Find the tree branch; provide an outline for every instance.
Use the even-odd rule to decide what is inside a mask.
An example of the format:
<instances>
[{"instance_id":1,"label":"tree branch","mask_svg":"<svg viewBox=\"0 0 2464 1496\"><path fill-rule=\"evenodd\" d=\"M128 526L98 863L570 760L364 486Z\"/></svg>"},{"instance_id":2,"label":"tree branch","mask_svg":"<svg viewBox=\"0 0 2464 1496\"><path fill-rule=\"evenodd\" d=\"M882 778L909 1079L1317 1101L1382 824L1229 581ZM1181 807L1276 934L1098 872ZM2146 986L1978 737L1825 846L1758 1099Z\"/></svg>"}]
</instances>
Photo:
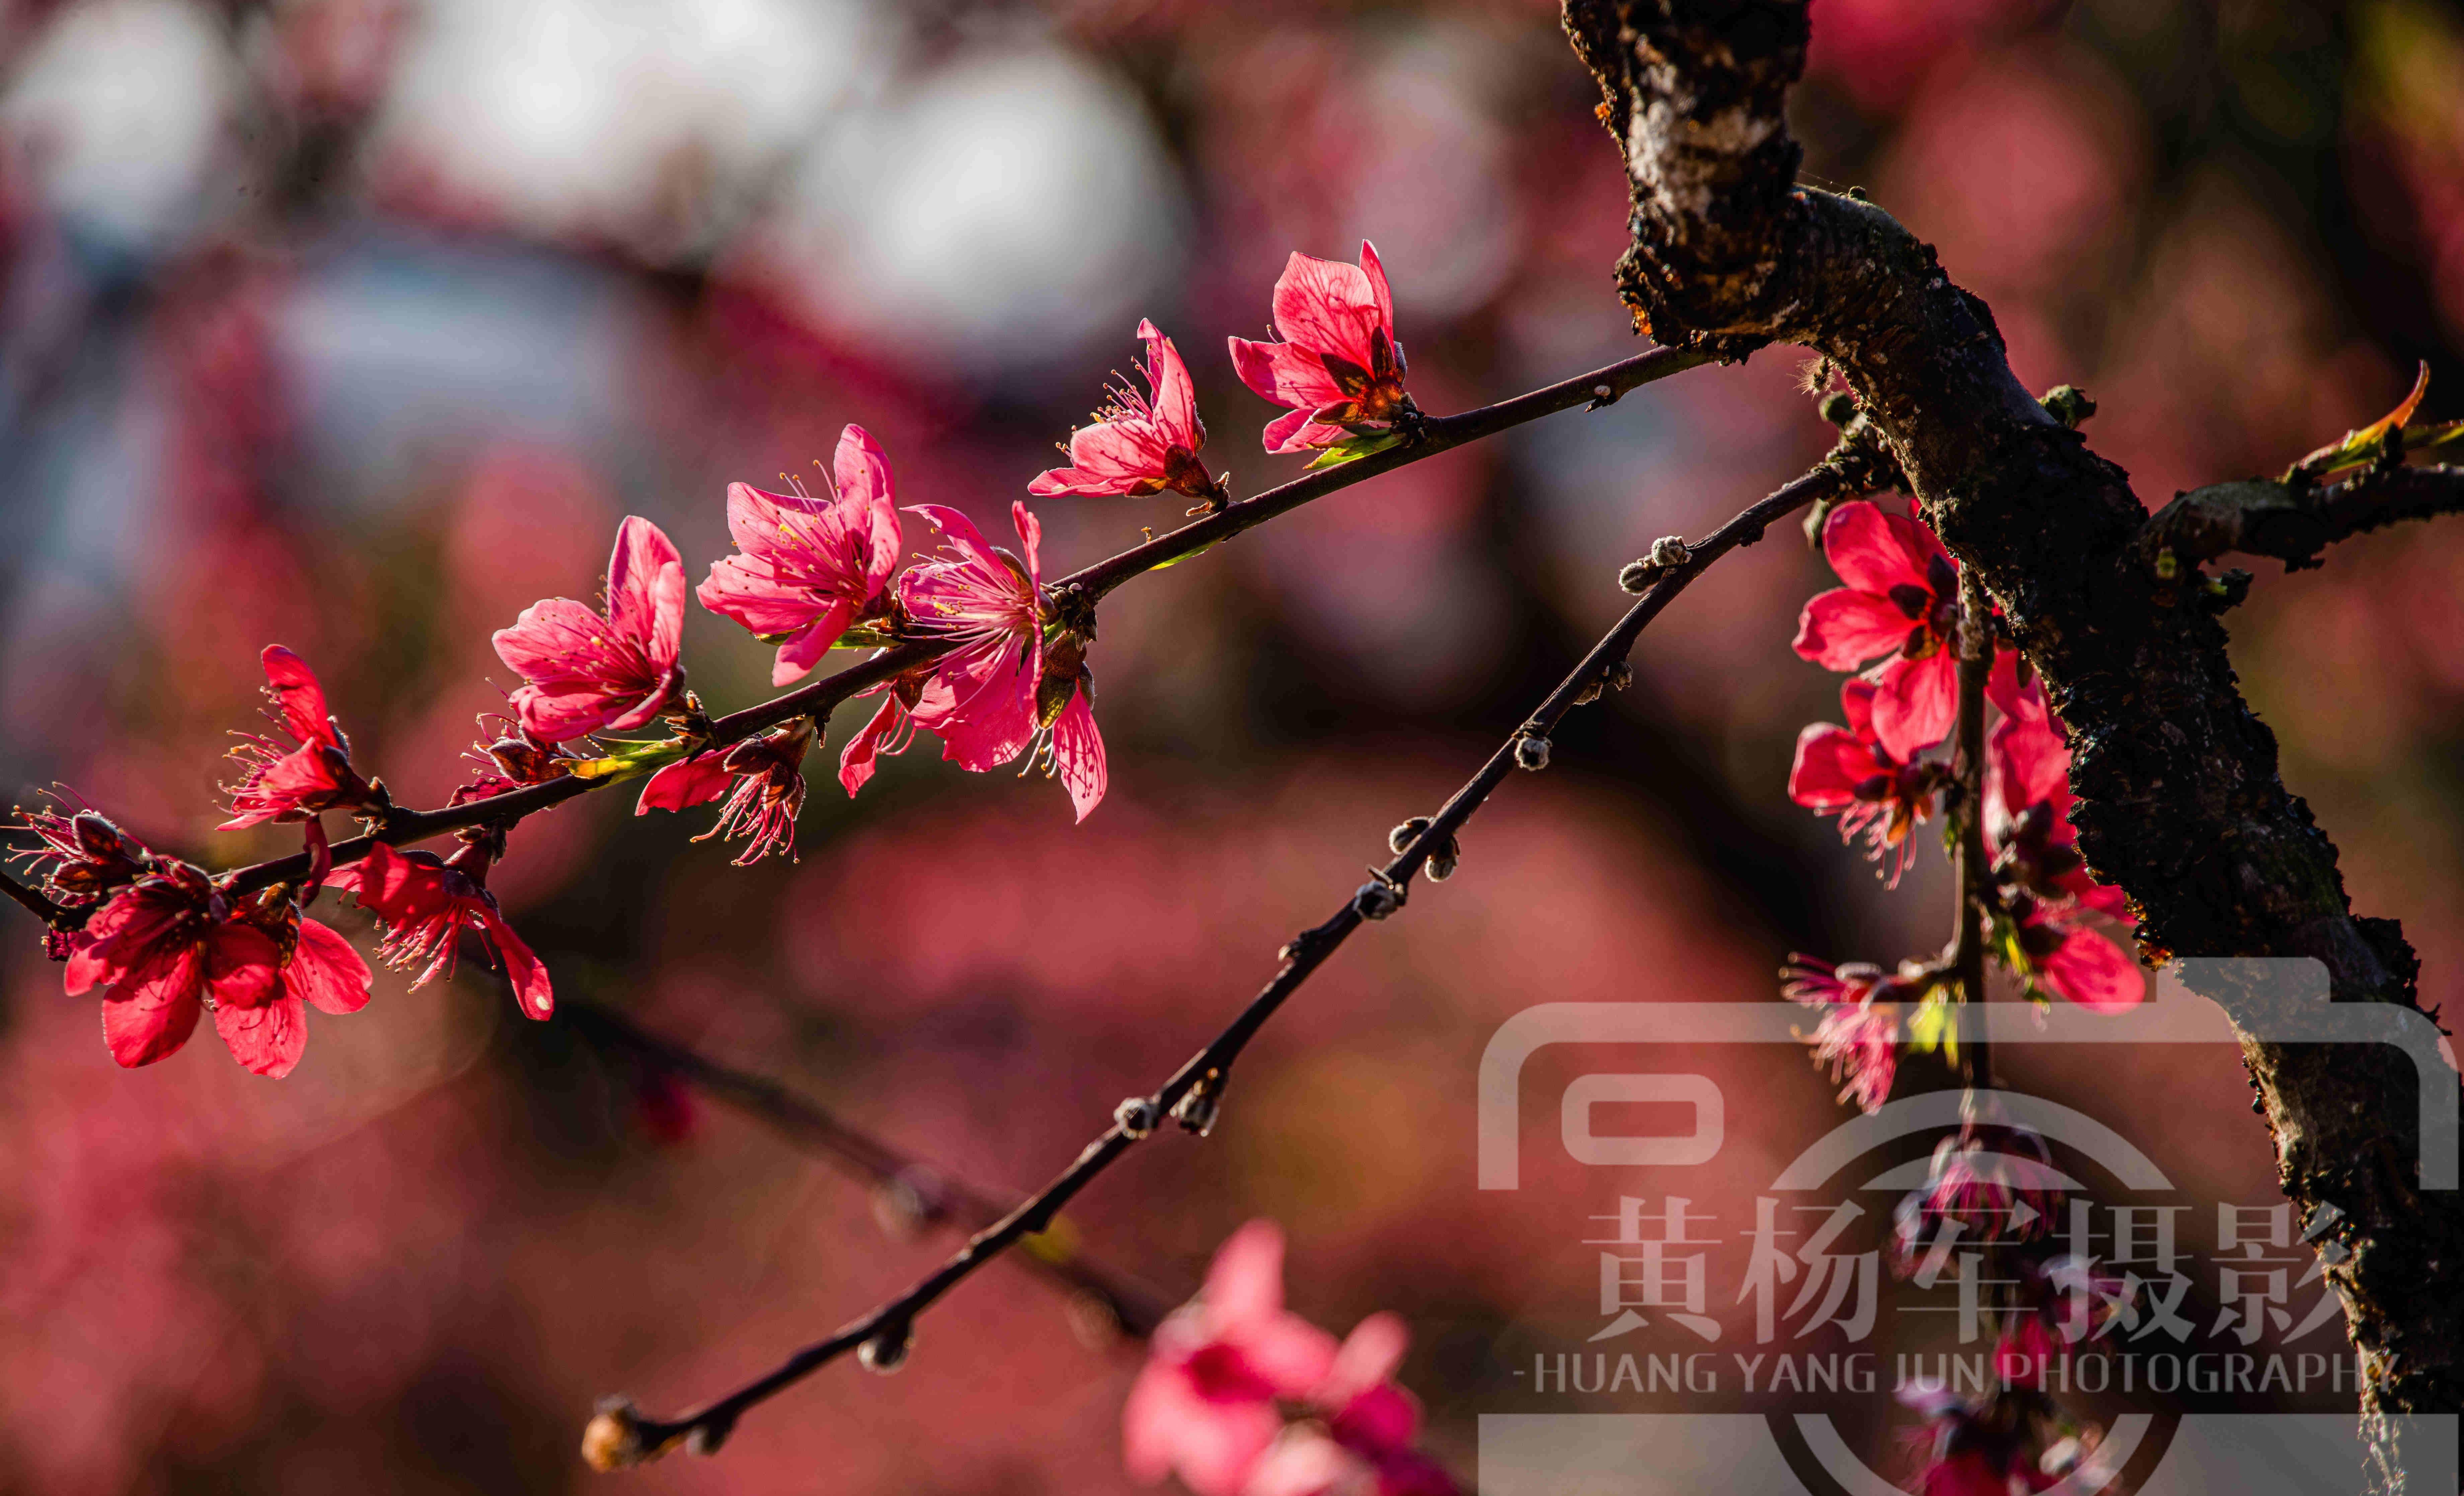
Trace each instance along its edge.
<instances>
[{"instance_id":1,"label":"tree branch","mask_svg":"<svg viewBox=\"0 0 2464 1496\"><path fill-rule=\"evenodd\" d=\"M726 1065L646 1030L620 1012L590 1000L562 997L558 1011L573 1023L585 1039L622 1049L659 1072L680 1079L767 1125L801 1147L832 1160L852 1176L879 1188L904 1192L918 1225L980 1230L1006 1217L1017 1204L957 1179L849 1125L811 1099L766 1076ZM1103 1309L1113 1331L1136 1340L1151 1334L1163 1316L1164 1307L1106 1270L1070 1254L1054 1251L1026 1254L1023 1263Z\"/></svg>"},{"instance_id":2,"label":"tree branch","mask_svg":"<svg viewBox=\"0 0 2464 1496\"><path fill-rule=\"evenodd\" d=\"M1957 714L1953 773L1960 789L1961 815L1953 858L1954 895L1957 907L1950 959L1965 1003L1981 1004L1986 1001L1986 949L1985 927L1991 874L1984 836L1985 696L1993 656L1992 624L1984 591L1970 572L1961 576ZM1964 1084L1971 1091L1992 1086L1991 1058L1983 1023L1978 1023L1962 1052Z\"/></svg>"},{"instance_id":3,"label":"tree branch","mask_svg":"<svg viewBox=\"0 0 2464 1496\"><path fill-rule=\"evenodd\" d=\"M2145 516L2124 474L2030 396L2012 374L1989 308L1946 276L1932 252L1875 206L1791 184L1798 156L1782 117L1785 88L1801 71L1808 28L1804 0L1566 0L1567 29L1605 92L1605 113L1632 177L1632 246L1618 268L1621 291L1662 341L1715 348L1745 338L1802 343L1830 358L1886 441L1941 539L1993 597L2070 730L2079 847L2099 878L2120 885L2138 905L2145 953L2317 958L2337 999L2415 1005L2416 959L2394 923L2352 913L2331 844L2280 780L2275 738L2238 694L2217 613L2227 601L2196 575L2134 563ZM2412 1150L2407 1066L2384 1046L2287 1046L2251 1040L2267 1017L2248 992L2211 992L2241 1027L2288 1194L2305 1218L2332 1203L2342 1253L2326 1266L2365 1365L2363 1407L2381 1483L2402 1484L2385 1413L2451 1411L2464 1402L2464 1207L2453 1192L2415 1192L2399 1156Z\"/></svg>"},{"instance_id":4,"label":"tree branch","mask_svg":"<svg viewBox=\"0 0 2464 1496\"><path fill-rule=\"evenodd\" d=\"M1604 407L1637 387L1711 362L1722 355L1709 350L1662 347L1488 407L1423 422L1418 441L1305 475L1058 580L1047 589L1059 600L1074 594L1089 606L1133 576L1189 557L1315 499L1470 442L1577 406ZM623 778L568 776L434 811L395 812L377 832L332 843L331 861L339 867L363 859L377 844L407 845L472 826L494 823L508 825ZM938 657L953 646L941 641L918 641L896 645L839 672L717 719L709 742L723 747L802 715L823 717L856 694ZM312 870L305 852L244 867L226 875L231 891L246 892L305 878Z\"/></svg>"},{"instance_id":5,"label":"tree branch","mask_svg":"<svg viewBox=\"0 0 2464 1496\"><path fill-rule=\"evenodd\" d=\"M2326 545L2400 521L2464 513L2464 467L2439 466L2373 472L2324 489L2256 479L2212 485L2181 495L2147 520L2136 550L2151 567L2169 550L2178 565L2194 565L2233 552L2278 559L2291 570L2317 565Z\"/></svg>"},{"instance_id":6,"label":"tree branch","mask_svg":"<svg viewBox=\"0 0 2464 1496\"><path fill-rule=\"evenodd\" d=\"M0 871L0 892L48 924L56 919L62 912L60 907L39 891L30 887L4 871Z\"/></svg>"},{"instance_id":7,"label":"tree branch","mask_svg":"<svg viewBox=\"0 0 2464 1496\"><path fill-rule=\"evenodd\" d=\"M583 1438L584 1456L598 1468L616 1468L655 1458L681 1444L699 1453L715 1452L745 1412L834 1360L860 1349L876 1366L903 1360L916 1317L976 1270L1026 1237L1045 1229L1061 1208L1171 1114L1200 1134L1210 1128L1231 1067L1264 1024L1363 922L1386 917L1403 907L1412 877L1435 855L1453 847L1456 833L1519 764L1538 769L1546 764L1548 736L1573 705L1595 697L1613 667L1623 660L1643 629L1709 564L1730 550L1759 539L1769 524L1819 497L1850 487L1841 466L1827 462L1738 515L1665 566L1623 617L1601 638L1528 719L1406 844L1330 917L1283 947L1281 970L1226 1027L1150 1095L1123 1101L1113 1123L1046 1187L982 1232L910 1289L790 1356L779 1367L691 1415L671 1420L644 1418L621 1401L605 1406Z\"/></svg>"}]
</instances>

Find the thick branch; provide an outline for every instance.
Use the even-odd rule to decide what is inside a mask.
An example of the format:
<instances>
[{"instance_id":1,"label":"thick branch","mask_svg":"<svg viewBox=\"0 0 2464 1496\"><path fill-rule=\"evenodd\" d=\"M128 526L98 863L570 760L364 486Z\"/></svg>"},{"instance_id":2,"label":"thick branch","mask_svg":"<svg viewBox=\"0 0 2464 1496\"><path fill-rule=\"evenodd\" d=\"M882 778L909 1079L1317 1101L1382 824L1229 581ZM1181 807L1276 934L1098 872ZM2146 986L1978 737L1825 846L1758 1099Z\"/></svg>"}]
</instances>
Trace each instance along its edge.
<instances>
[{"instance_id":1,"label":"thick branch","mask_svg":"<svg viewBox=\"0 0 2464 1496\"><path fill-rule=\"evenodd\" d=\"M1456 834L1518 764L1546 765L1548 736L1573 706L1595 696L1613 667L1623 660L1645 627L1709 564L1730 550L1759 539L1771 522L1851 482L1827 463L1743 512L1669 565L1522 725L1428 823L1330 917L1286 945L1276 976L1221 1033L1149 1096L1125 1100L1109 1128L1045 1189L988 1228L910 1289L788 1358L776 1369L683 1419L646 1419L621 1404L604 1411L583 1441L586 1456L605 1467L639 1463L681 1444L705 1454L717 1448L745 1412L822 1367L861 1348L871 1357L903 1357L917 1316L987 1262L1048 1226L1061 1208L1171 1114L1199 1133L1209 1125L1232 1066L1264 1024L1363 922L1385 917L1401 908L1413 877L1431 857L1453 844Z\"/></svg>"},{"instance_id":2,"label":"thick branch","mask_svg":"<svg viewBox=\"0 0 2464 1496\"><path fill-rule=\"evenodd\" d=\"M2136 559L2145 513L2123 473L2035 401L2012 374L1989 310L1945 276L1932 251L1870 204L1793 186L1779 89L1800 70L1807 26L1803 0L1568 0L1567 28L1598 79L1632 179L1634 242L1619 271L1623 292L1664 342L1763 339L1802 343L1831 358L1886 440L1943 541L1995 599L2070 730L2080 847L2098 875L2123 888L2144 913L2140 935L2149 955L2307 957L2324 963L2337 999L2414 1004L2415 958L2394 924L2351 913L2332 845L2279 779L2276 740L2237 693L2214 595L2191 567L2169 577ZM2333 1203L2346 1253L2327 1267L2366 1363L2365 1413L2455 1410L2464 1397L2464 1208L2453 1193L2412 1189L2409 1067L2390 1050L2285 1046L2250 1041L2244 1049L2277 1143L2281 1181L2304 1214ZM2247 1035L2265 1026L2246 994L2215 992ZM1715 184L1738 194L1734 209L1693 188Z\"/></svg>"}]
</instances>

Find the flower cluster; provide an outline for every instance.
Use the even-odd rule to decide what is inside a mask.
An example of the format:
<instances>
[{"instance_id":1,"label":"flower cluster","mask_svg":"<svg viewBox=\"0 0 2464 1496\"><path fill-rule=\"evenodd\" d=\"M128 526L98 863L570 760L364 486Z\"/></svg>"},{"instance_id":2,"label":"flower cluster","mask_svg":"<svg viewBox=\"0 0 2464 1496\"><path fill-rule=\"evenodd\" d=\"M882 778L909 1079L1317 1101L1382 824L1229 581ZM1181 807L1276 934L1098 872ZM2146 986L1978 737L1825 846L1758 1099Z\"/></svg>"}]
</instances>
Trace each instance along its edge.
<instances>
[{"instance_id":1,"label":"flower cluster","mask_svg":"<svg viewBox=\"0 0 2464 1496\"><path fill-rule=\"evenodd\" d=\"M2128 919L2122 892L2088 874L2070 822L2069 752L2059 724L2018 654L1997 641L1984 694L1998 717L1983 743L1982 806L1960 804L1949 744L1959 715L1959 569L1923 521L1860 500L1836 506L1820 527L1822 552L1844 584L1812 598L1802 610L1793 649L1811 663L1856 673L1841 687L1843 724L1812 723L1799 735L1787 790L1795 803L1838 820L1843 840L1863 839L1889 885L1896 887L1915 852L1914 827L1940 817L1949 842L1969 816L1978 818L1990 860L1991 951L2035 999L2067 1001L2096 1011L2117 1011L2140 1001L2145 983L2130 954L2087 926L2091 915ZM1904 962L1897 978L1857 963L1834 968L1799 956L1783 971L1784 994L1823 1013L1811 1040L1815 1059L1845 1084L1842 1096L1872 1111L1888 1098L1903 1043L1928 1048L1946 1041L1944 964Z\"/></svg>"},{"instance_id":2,"label":"flower cluster","mask_svg":"<svg viewBox=\"0 0 2464 1496\"><path fill-rule=\"evenodd\" d=\"M838 779L852 796L922 728L940 737L944 759L979 773L1023 759L1060 780L1082 822L1106 796L1110 771L1092 709L1093 599L1044 583L1040 522L1022 501L1011 506L1019 550L991 545L963 513L935 504L900 509L888 454L864 428L846 426L819 494L730 484L724 501L735 550L690 588L682 552L654 522L629 516L619 525L598 605L562 596L537 601L492 637L497 656L516 676L504 720L448 805L465 808L571 776L596 781L647 774L635 813L720 804L709 836L742 841L738 866L793 849L807 757L824 736L820 716L802 715L752 734L723 732L687 687L682 647L688 595L776 649L771 683L785 688L808 675L830 649L934 645L926 661L877 687L874 715L842 748ZM123 1066L152 1063L181 1047L206 1011L243 1065L276 1076L296 1066L305 1042L304 1007L349 1013L367 1001L369 970L344 940L301 913L327 887L353 896L380 926L379 955L422 983L452 970L467 935L502 965L523 1014L544 1020L555 1003L547 969L506 919L486 881L528 803L457 828L450 854L397 847L418 828L362 770L312 669L277 644L261 653L279 736L243 733L224 830L296 824L303 835L306 873L264 889L154 852L64 791L55 808L22 812L47 896L61 913L46 939L73 996L101 989L107 1045ZM1408 394L1384 268L1365 242L1357 267L1294 254L1273 292L1274 342L1230 341L1240 377L1289 412L1265 428L1269 452L1325 449L1337 460L1406 439L1420 418ZM1182 494L1218 512L1231 495L1200 458L1205 437L1190 372L1170 339L1141 320L1143 392L1124 379L1067 448L1071 462L1027 484L1037 496ZM371 837L360 860L337 868L322 816L351 815ZM938 550L904 567L904 513L922 517L938 538Z\"/></svg>"},{"instance_id":3,"label":"flower cluster","mask_svg":"<svg viewBox=\"0 0 2464 1496\"><path fill-rule=\"evenodd\" d=\"M1420 1419L1418 1401L1392 1379L1409 1340L1400 1319L1382 1312L1362 1321L1343 1342L1284 1308L1281 1233L1269 1221L1241 1227L1221 1248L1199 1297L1157 1327L1150 1358L1132 1391L1124 1411L1125 1461L1132 1476L1149 1484L1174 1473L1198 1496L1453 1496L1458 1488L1443 1469L1413 1448Z\"/></svg>"}]
</instances>

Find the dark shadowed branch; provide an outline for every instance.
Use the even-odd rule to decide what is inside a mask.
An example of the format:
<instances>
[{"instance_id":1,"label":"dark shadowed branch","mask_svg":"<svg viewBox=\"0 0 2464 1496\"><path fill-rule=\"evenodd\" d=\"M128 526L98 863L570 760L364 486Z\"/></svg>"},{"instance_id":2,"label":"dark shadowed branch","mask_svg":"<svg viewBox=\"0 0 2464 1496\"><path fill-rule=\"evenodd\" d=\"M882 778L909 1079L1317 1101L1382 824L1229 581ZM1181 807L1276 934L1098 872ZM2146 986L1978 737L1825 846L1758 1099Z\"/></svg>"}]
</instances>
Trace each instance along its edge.
<instances>
[{"instance_id":1,"label":"dark shadowed branch","mask_svg":"<svg viewBox=\"0 0 2464 1496\"><path fill-rule=\"evenodd\" d=\"M2176 565L2191 565L2233 553L2277 558L2291 570L2316 564L2328 544L2396 522L2464 513L2464 467L2389 468L2325 488L2257 479L2212 485L2181 495L2148 519L2138 552L2152 566L2169 550Z\"/></svg>"},{"instance_id":2,"label":"dark shadowed branch","mask_svg":"<svg viewBox=\"0 0 2464 1496\"><path fill-rule=\"evenodd\" d=\"M624 1051L632 1061L752 1116L803 1149L825 1157L887 1196L889 1208L906 1217L914 1227L977 1231L996 1223L1016 1208L1017 1201L966 1183L853 1126L800 1091L763 1075L725 1064L646 1030L627 1017L596 1001L564 997L558 1010L587 1041ZM1049 1278L1104 1313L1107 1331L1138 1339L1151 1333L1165 1310L1155 1297L1082 1257L1057 1248L1022 1257L1027 1267Z\"/></svg>"},{"instance_id":3,"label":"dark shadowed branch","mask_svg":"<svg viewBox=\"0 0 2464 1496\"><path fill-rule=\"evenodd\" d=\"M1761 340L1801 343L1828 357L1887 444L1939 537L1993 598L2070 731L2079 846L2094 874L2134 899L2144 949L2189 956L2308 957L2323 964L2336 1000L2416 1006L2417 959L2394 922L2353 913L2331 842L2280 779L2276 740L2238 693L2220 619L2236 588L2181 561L2162 566L2139 550L2147 514L2123 474L2017 383L1988 306L1950 281L1933 253L1876 205L1802 187L1783 105L1803 67L1810 22L1804 0L1566 0L1566 29L1603 90L1603 115L1632 183L1631 245L1618 269L1621 293L1662 342L1718 348ZM2244 1052L2277 1144L2281 1182L2303 1218L2332 1205L2337 1251L2321 1257L2365 1365L2364 1414L2379 1485L2399 1489L2405 1479L2389 1412L2451 1412L2464 1402L2464 1199L2410 1185L2409 1071L2391 1048L2280 1045L2246 1037ZM2453 477L2384 473L2333 492L2280 539L2258 516L2284 518L2288 502L2196 504L2174 517L2192 552L2229 543L2308 557L2324 539L2407 515L2451 512ZM2211 992L2248 1036L2259 1019L2241 992Z\"/></svg>"}]
</instances>

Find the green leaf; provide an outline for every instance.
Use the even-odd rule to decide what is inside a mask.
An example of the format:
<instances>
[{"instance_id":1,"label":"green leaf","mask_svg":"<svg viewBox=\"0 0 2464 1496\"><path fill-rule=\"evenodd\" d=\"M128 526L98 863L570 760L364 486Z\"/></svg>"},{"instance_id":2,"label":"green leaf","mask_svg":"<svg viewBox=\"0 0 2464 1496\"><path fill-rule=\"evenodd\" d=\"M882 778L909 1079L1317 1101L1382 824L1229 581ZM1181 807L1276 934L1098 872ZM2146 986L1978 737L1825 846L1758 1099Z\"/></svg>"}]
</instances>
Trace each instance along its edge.
<instances>
[{"instance_id":1,"label":"green leaf","mask_svg":"<svg viewBox=\"0 0 2464 1496\"><path fill-rule=\"evenodd\" d=\"M1399 430L1388 430L1353 436L1323 450L1308 466L1309 472L1333 467L1382 451L1400 444L1403 438Z\"/></svg>"}]
</instances>

